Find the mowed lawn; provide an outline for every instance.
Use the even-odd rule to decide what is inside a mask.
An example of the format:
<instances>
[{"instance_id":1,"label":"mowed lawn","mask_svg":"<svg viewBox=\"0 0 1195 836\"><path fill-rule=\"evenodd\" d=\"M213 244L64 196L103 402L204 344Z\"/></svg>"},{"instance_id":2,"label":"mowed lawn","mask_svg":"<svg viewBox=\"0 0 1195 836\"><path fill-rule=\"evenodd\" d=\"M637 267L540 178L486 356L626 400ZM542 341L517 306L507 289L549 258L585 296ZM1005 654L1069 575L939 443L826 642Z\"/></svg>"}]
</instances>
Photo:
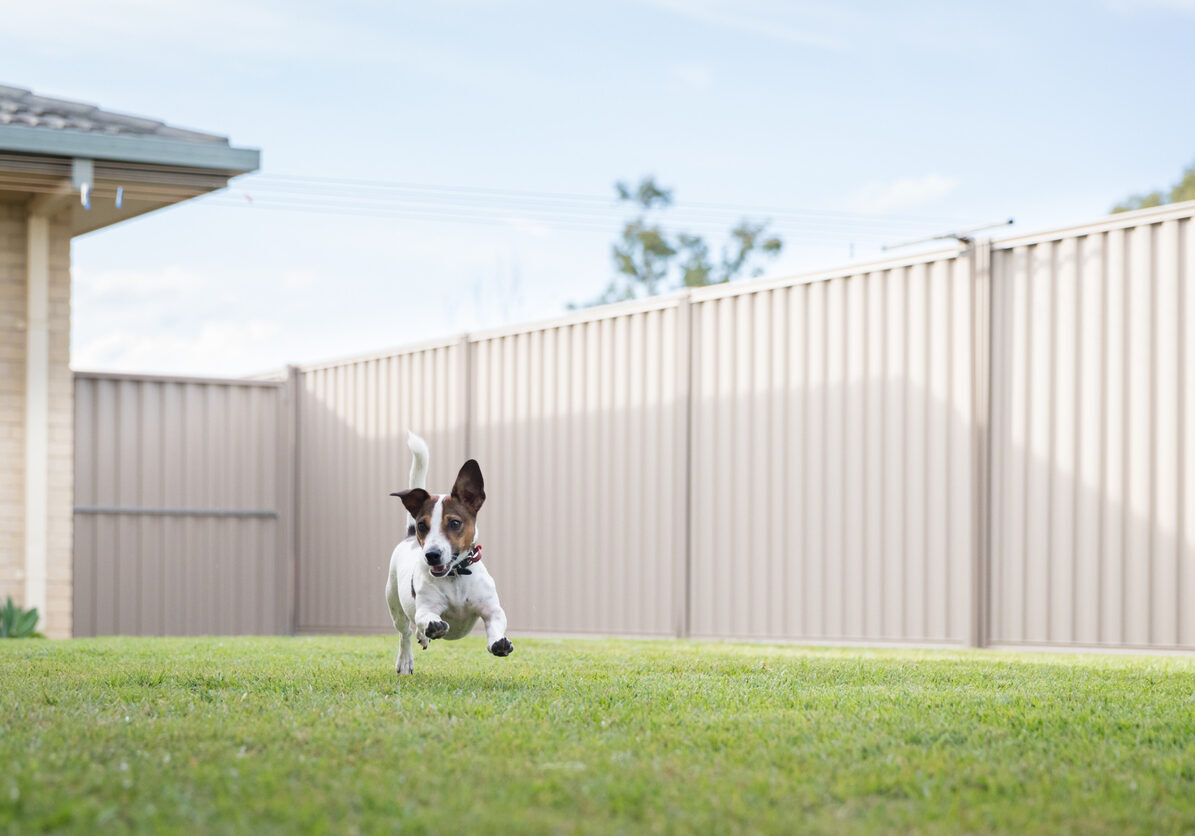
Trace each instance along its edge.
<instances>
[{"instance_id":1,"label":"mowed lawn","mask_svg":"<svg viewBox=\"0 0 1195 836\"><path fill-rule=\"evenodd\" d=\"M25 640L0 642L0 830L274 832L637 832L1096 831L1195 831L1195 661L1189 658L840 649L700 642L518 639L510 659L491 658L477 637L416 652L416 674L399 680L393 672L396 637Z\"/></svg>"}]
</instances>

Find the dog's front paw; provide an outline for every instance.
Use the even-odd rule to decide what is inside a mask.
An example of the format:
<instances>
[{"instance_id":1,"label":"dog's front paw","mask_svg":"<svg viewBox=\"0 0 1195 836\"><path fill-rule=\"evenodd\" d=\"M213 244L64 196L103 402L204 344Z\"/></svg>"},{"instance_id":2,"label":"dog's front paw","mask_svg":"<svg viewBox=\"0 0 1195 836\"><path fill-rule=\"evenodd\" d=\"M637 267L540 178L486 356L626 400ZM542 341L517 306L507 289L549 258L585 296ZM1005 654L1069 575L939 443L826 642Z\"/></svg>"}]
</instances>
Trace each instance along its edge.
<instances>
[{"instance_id":1,"label":"dog's front paw","mask_svg":"<svg viewBox=\"0 0 1195 836\"><path fill-rule=\"evenodd\" d=\"M442 637L447 634L449 630L449 626L445 621L430 621L425 630L425 633L428 639L437 639Z\"/></svg>"},{"instance_id":2,"label":"dog's front paw","mask_svg":"<svg viewBox=\"0 0 1195 836\"><path fill-rule=\"evenodd\" d=\"M496 656L501 657L507 656L513 652L513 645L507 638L503 637L492 644L489 648L489 652Z\"/></svg>"},{"instance_id":3,"label":"dog's front paw","mask_svg":"<svg viewBox=\"0 0 1195 836\"><path fill-rule=\"evenodd\" d=\"M408 675L413 673L413 658L401 658L395 667L398 675Z\"/></svg>"}]
</instances>

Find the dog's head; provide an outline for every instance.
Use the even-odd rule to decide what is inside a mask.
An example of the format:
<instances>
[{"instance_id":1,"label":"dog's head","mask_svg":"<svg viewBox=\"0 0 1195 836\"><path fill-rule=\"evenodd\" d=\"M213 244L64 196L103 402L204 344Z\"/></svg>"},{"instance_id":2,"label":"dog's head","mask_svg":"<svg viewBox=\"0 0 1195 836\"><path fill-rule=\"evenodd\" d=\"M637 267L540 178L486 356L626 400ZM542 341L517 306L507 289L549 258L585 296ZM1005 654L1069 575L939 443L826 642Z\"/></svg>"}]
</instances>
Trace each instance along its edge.
<instances>
[{"instance_id":1,"label":"dog's head","mask_svg":"<svg viewBox=\"0 0 1195 836\"><path fill-rule=\"evenodd\" d=\"M476 533L476 516L485 499L484 482L478 463L470 458L462 467L449 495L432 495L420 488L401 491L391 495L399 497L415 522L415 535L422 549L433 576L444 577L472 547Z\"/></svg>"}]
</instances>

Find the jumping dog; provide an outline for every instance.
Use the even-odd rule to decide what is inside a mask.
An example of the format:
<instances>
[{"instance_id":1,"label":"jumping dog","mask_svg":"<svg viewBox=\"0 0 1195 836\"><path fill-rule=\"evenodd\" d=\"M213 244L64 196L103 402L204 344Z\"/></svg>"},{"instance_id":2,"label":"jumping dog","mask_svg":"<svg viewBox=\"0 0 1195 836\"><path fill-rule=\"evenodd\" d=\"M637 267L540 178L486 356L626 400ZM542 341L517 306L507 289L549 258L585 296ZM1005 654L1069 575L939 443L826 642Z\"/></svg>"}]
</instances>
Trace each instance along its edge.
<instances>
[{"instance_id":1,"label":"jumping dog","mask_svg":"<svg viewBox=\"0 0 1195 836\"><path fill-rule=\"evenodd\" d=\"M485 499L483 476L477 462L471 458L461 467L450 494L431 495L426 489L429 455L426 441L409 431L407 444L413 456L408 489L390 495L399 497L407 511L407 536L393 549L386 588L387 604L402 641L395 668L399 675L413 673L412 631L424 650L434 638L459 639L469 634L479 617L484 621L488 651L498 657L508 656L514 648L505 635L507 620L499 601L494 580L481 562L477 515Z\"/></svg>"}]
</instances>

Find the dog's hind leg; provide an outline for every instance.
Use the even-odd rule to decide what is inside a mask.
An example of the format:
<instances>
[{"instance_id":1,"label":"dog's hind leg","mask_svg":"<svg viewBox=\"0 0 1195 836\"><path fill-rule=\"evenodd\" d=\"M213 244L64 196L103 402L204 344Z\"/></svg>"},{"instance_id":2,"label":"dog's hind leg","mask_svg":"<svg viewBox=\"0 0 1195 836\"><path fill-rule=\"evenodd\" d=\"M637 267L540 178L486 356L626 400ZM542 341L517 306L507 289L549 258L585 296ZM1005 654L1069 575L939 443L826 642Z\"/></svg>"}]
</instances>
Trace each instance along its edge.
<instances>
[{"instance_id":1,"label":"dog's hind leg","mask_svg":"<svg viewBox=\"0 0 1195 836\"><path fill-rule=\"evenodd\" d=\"M413 657L411 637L411 625L405 614L400 608L398 614L395 618L395 625L401 636L400 650L395 665L396 672L401 675L413 673Z\"/></svg>"},{"instance_id":2,"label":"dog's hind leg","mask_svg":"<svg viewBox=\"0 0 1195 836\"><path fill-rule=\"evenodd\" d=\"M403 632L401 639L401 647L396 662L396 672L400 675L413 673L413 656L410 632Z\"/></svg>"},{"instance_id":3,"label":"dog's hind leg","mask_svg":"<svg viewBox=\"0 0 1195 836\"><path fill-rule=\"evenodd\" d=\"M396 672L401 675L413 673L413 656L411 639L412 625L401 605L393 577L387 583L387 602L390 609L395 627L401 637L400 651L395 664Z\"/></svg>"}]
</instances>

